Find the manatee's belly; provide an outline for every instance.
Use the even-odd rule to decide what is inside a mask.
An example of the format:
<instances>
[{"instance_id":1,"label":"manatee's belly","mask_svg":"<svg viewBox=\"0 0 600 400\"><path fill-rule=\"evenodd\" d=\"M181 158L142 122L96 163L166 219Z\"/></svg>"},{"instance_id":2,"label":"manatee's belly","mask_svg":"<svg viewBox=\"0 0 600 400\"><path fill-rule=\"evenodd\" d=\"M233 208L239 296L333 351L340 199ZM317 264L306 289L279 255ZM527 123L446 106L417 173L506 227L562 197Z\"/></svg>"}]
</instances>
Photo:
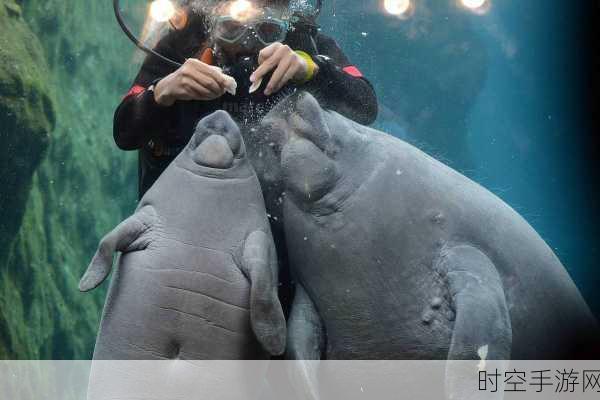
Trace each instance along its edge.
<instances>
[{"instance_id":1,"label":"manatee's belly","mask_svg":"<svg viewBox=\"0 0 600 400\"><path fill-rule=\"evenodd\" d=\"M307 214L289 202L286 207L286 236L292 268L315 303L327 329L328 357L338 359L359 358L382 359L446 359L454 323L454 316L445 284L433 268L433 263L439 253L439 237L424 230L424 234L415 235L406 222L409 218L402 207L392 208L394 196L363 197L358 192L350 203L344 204L343 211L317 218ZM384 190L372 191L370 186L363 192L385 194ZM416 245L410 242L415 236L420 242Z\"/></svg>"},{"instance_id":2,"label":"manatee's belly","mask_svg":"<svg viewBox=\"0 0 600 400\"><path fill-rule=\"evenodd\" d=\"M366 239L347 245L354 232L346 230L344 235L335 235L330 232L316 233L300 239L288 235L288 243L300 244L289 249L293 270L315 304L326 328L327 342L327 357L333 359L444 359L447 355L454 318L445 287L437 275L431 273L427 265L404 263L401 254L382 250L383 243Z\"/></svg>"},{"instance_id":3,"label":"manatee's belly","mask_svg":"<svg viewBox=\"0 0 600 400\"><path fill-rule=\"evenodd\" d=\"M251 353L258 348L250 324L249 299L249 283L235 264L231 254L212 249L174 242L155 244L145 251L129 253L121 258L109 292L95 354L95 358L151 359L156 358L217 359L260 358L259 354Z\"/></svg>"},{"instance_id":4,"label":"manatee's belly","mask_svg":"<svg viewBox=\"0 0 600 400\"><path fill-rule=\"evenodd\" d=\"M453 317L448 309L429 305L419 301L412 305L402 305L393 293L378 289L377 293L365 291L359 295L350 293L346 296L317 298L316 305L324 322L327 338L327 348L326 353L328 359L446 359L450 342Z\"/></svg>"}]
</instances>

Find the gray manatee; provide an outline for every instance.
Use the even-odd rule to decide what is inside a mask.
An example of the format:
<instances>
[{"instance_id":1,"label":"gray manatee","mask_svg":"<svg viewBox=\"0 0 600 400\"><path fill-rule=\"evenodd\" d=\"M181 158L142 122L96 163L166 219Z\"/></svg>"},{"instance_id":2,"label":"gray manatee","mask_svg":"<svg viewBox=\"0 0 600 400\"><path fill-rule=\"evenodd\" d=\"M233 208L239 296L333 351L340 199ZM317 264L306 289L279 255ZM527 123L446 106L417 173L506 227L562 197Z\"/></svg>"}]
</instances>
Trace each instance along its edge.
<instances>
[{"instance_id":1,"label":"gray manatee","mask_svg":"<svg viewBox=\"0 0 600 400\"><path fill-rule=\"evenodd\" d=\"M554 253L527 222L501 200L482 187L414 147L394 137L356 123L334 112L323 110L311 95L302 92L274 109L246 139L264 190L269 211L283 220L290 267L297 283L295 297L288 323L288 357L301 360L336 359L421 359L456 360L561 359L575 357L592 357L592 340L600 337L597 323L572 280Z\"/></svg>"},{"instance_id":2,"label":"gray manatee","mask_svg":"<svg viewBox=\"0 0 600 400\"><path fill-rule=\"evenodd\" d=\"M267 357L265 351L273 355L284 353L286 331L284 316L277 295L278 276L276 255L258 179L246 156L246 150L239 129L227 113L219 111L200 121L189 143L141 200L135 213L103 238L91 263L80 283L80 291L88 291L98 286L111 272L114 252L121 252L106 302L94 354L95 360L145 360L176 359L199 360L258 359Z\"/></svg>"}]
</instances>

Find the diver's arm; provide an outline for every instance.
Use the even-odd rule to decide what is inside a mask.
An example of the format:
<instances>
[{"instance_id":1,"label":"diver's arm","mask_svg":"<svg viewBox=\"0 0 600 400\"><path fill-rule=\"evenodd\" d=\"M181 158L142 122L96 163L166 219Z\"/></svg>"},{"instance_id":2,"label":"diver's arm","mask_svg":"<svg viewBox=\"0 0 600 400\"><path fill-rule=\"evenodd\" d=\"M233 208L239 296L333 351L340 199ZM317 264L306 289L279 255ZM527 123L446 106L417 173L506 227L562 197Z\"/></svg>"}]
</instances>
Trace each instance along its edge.
<instances>
[{"instance_id":1,"label":"diver's arm","mask_svg":"<svg viewBox=\"0 0 600 400\"><path fill-rule=\"evenodd\" d=\"M317 76L305 87L310 91L327 107L344 115L362 124L368 125L375 121L378 111L378 105L375 92L369 81L363 77L357 67L353 66L333 39L322 34L318 34L315 39L319 55L314 58L319 68Z\"/></svg>"},{"instance_id":2,"label":"diver's arm","mask_svg":"<svg viewBox=\"0 0 600 400\"><path fill-rule=\"evenodd\" d=\"M208 101L221 97L231 84L226 77L220 70L194 58L188 58L181 67L169 73L162 65L162 70L143 68L136 82L115 113L114 126L114 140L120 148L126 150L139 149L151 139L158 138L176 126L176 102L193 100ZM163 75L162 79L151 79Z\"/></svg>"},{"instance_id":3,"label":"diver's arm","mask_svg":"<svg viewBox=\"0 0 600 400\"><path fill-rule=\"evenodd\" d=\"M125 150L134 150L139 149L152 138L159 136L162 132L166 132L168 126L172 126L174 122L175 112L174 107L166 107L158 105L155 100L153 91L148 88L135 83L131 90L118 107L114 115L113 134L115 142L120 149Z\"/></svg>"},{"instance_id":4,"label":"diver's arm","mask_svg":"<svg viewBox=\"0 0 600 400\"><path fill-rule=\"evenodd\" d=\"M123 99L114 114L113 132L114 140L119 148L125 150L134 150L139 149L146 143L153 138L159 137L167 132L169 127L175 126L176 112L175 107L167 107L159 105L156 101L152 88L159 80L173 72L176 68L165 63L155 56L150 55L145 60L129 92ZM173 37L168 35L157 44L155 51L179 61L180 57L175 51L172 45Z\"/></svg>"}]
</instances>

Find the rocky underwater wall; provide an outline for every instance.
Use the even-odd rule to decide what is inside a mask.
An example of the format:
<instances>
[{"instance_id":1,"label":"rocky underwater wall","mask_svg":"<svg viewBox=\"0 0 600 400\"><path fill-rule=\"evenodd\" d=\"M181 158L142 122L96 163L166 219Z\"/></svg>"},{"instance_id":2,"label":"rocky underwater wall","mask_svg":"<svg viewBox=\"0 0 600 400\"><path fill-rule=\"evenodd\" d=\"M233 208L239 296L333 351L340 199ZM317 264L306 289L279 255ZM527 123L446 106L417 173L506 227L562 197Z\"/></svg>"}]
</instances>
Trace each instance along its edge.
<instances>
[{"instance_id":1,"label":"rocky underwater wall","mask_svg":"<svg viewBox=\"0 0 600 400\"><path fill-rule=\"evenodd\" d=\"M112 115L136 68L132 63L132 49L114 22L111 3L107 1L45 0L0 0L0 182L0 359L83 359L90 358L104 295L103 291L85 295L78 292L76 284L95 250L98 240L135 208L137 181L134 155L119 151L112 141Z\"/></svg>"}]
</instances>

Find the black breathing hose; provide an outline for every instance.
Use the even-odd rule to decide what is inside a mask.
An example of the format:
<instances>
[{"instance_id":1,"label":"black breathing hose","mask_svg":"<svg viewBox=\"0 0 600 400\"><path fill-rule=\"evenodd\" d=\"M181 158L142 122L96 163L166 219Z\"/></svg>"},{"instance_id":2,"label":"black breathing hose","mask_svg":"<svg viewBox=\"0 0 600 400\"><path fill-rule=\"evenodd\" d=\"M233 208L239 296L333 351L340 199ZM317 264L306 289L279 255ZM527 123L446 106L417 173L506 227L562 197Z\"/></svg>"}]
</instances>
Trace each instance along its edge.
<instances>
[{"instance_id":1,"label":"black breathing hose","mask_svg":"<svg viewBox=\"0 0 600 400\"><path fill-rule=\"evenodd\" d=\"M157 57L163 61L177 68L181 67L182 64L162 55L154 50L149 48L142 43L131 31L127 26L125 22L122 17L120 7L120 0L113 0L113 4L114 12L116 18L119 25L128 38L141 50L145 52L150 55Z\"/></svg>"}]
</instances>

